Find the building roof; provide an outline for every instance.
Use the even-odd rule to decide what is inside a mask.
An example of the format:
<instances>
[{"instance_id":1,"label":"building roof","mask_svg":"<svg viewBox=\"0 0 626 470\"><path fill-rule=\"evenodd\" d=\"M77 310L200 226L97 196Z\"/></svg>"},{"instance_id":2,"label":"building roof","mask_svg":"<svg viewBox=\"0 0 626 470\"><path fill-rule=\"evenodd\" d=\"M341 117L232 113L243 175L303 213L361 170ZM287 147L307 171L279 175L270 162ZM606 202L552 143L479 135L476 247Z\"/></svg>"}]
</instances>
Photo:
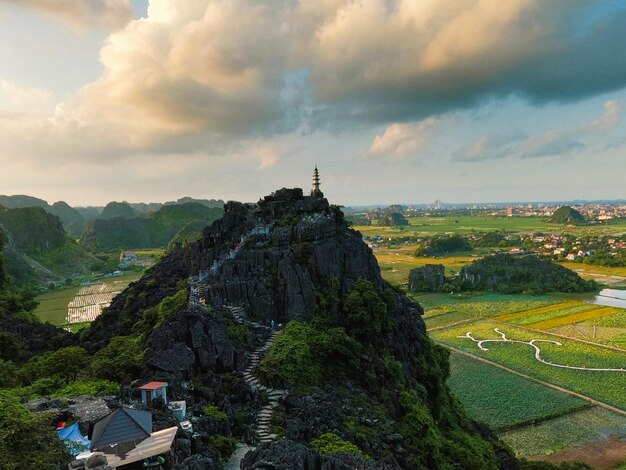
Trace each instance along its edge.
<instances>
[{"instance_id":1,"label":"building roof","mask_svg":"<svg viewBox=\"0 0 626 470\"><path fill-rule=\"evenodd\" d=\"M176 426L152 433L148 438L144 440L127 452L121 455L112 450L106 451L98 451L83 455L79 455L80 458L85 458L90 455L105 455L107 458L108 465L117 468L155 456L168 452L171 448L178 428Z\"/></svg>"},{"instance_id":2,"label":"building roof","mask_svg":"<svg viewBox=\"0 0 626 470\"><path fill-rule=\"evenodd\" d=\"M151 412L132 409L128 408L119 408L102 419L95 424L91 438L94 450L102 450L107 448L107 446L114 446L118 444L130 442L139 442L149 437L152 430L152 416Z\"/></svg>"},{"instance_id":3,"label":"building roof","mask_svg":"<svg viewBox=\"0 0 626 470\"><path fill-rule=\"evenodd\" d=\"M166 382L150 382L140 387L140 390L156 390L166 386L169 384Z\"/></svg>"}]
</instances>

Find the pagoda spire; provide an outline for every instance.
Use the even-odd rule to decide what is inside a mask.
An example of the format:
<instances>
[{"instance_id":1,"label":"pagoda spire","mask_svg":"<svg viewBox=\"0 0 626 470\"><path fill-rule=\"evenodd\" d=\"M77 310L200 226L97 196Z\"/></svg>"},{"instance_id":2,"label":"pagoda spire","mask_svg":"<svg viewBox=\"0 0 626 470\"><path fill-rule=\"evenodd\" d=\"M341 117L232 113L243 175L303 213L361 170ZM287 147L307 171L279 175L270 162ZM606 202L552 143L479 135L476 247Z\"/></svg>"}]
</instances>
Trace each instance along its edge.
<instances>
[{"instance_id":1,"label":"pagoda spire","mask_svg":"<svg viewBox=\"0 0 626 470\"><path fill-rule=\"evenodd\" d=\"M323 194L320 189L320 181L319 172L316 164L314 169L312 183L311 196L314 197L323 197Z\"/></svg>"}]
</instances>

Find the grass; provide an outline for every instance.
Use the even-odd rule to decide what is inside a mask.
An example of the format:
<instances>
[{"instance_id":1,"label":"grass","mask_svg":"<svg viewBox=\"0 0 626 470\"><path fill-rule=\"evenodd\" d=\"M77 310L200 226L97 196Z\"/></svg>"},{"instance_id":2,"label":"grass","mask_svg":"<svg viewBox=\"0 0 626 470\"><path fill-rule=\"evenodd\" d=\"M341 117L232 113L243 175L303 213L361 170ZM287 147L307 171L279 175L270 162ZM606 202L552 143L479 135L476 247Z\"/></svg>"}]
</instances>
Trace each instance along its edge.
<instances>
[{"instance_id":1,"label":"grass","mask_svg":"<svg viewBox=\"0 0 626 470\"><path fill-rule=\"evenodd\" d=\"M614 434L623 434L626 427L626 417L598 407L579 411L531 426L526 426L518 429L514 429L500 434L500 438L510 446L518 456L545 455L550 454L560 449L587 444L607 437Z\"/></svg>"},{"instance_id":2,"label":"grass","mask_svg":"<svg viewBox=\"0 0 626 470\"><path fill-rule=\"evenodd\" d=\"M589 406L588 402L532 381L496 367L458 353L451 353L451 374L448 383L455 395L461 399L471 417L484 422L496 430L500 430L540 421Z\"/></svg>"},{"instance_id":3,"label":"grass","mask_svg":"<svg viewBox=\"0 0 626 470\"><path fill-rule=\"evenodd\" d=\"M543 339L561 342L563 346L547 343L540 343L541 353L545 361L572 366L582 366L594 368L626 368L626 352L611 349L601 346L563 339L546 333L531 331L514 326L486 320L478 320L474 322L431 332L431 337L439 342L485 358L540 380L560 386L568 390L580 393L626 411L626 372L589 371L560 368L541 363L535 359L534 352L529 345L517 343L487 343L488 351L481 351L474 342L468 339L457 338L471 331L475 339L501 339L493 328L499 328L506 333L509 339L527 341L534 339Z\"/></svg>"}]
</instances>

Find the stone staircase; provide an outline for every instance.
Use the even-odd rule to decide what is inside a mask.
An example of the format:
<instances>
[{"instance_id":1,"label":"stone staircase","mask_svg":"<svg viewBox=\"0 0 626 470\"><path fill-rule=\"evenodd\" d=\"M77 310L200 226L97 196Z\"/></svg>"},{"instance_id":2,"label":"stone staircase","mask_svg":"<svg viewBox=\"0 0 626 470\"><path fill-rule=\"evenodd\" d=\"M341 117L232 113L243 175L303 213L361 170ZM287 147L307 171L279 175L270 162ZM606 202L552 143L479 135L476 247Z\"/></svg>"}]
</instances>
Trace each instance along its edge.
<instances>
[{"instance_id":1,"label":"stone staircase","mask_svg":"<svg viewBox=\"0 0 626 470\"><path fill-rule=\"evenodd\" d=\"M274 410L278 405L281 398L285 397L288 393L286 390L274 389L261 384L257 377L254 374L258 367L259 362L262 356L268 351L276 337L283 331L281 330L273 330L267 340L252 353L250 357L250 361L243 373L244 380L249 387L266 394L269 402L261 408L257 415L257 420L253 431L258 438L260 443L272 442L278 435L271 433L270 424ZM235 322L239 324L248 324L252 326L257 330L262 328L268 330L269 328L256 322L248 321L245 317L245 312L243 308L229 306L227 307L231 312Z\"/></svg>"}]
</instances>

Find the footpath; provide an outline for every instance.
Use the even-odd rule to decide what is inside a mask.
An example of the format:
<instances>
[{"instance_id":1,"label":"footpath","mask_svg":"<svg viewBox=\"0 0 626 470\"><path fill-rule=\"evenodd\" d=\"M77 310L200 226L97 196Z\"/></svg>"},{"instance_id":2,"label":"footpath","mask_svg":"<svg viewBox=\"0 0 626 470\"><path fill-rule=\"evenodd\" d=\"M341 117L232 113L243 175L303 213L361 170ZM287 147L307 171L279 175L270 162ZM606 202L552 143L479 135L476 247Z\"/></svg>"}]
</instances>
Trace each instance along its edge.
<instances>
[{"instance_id":1,"label":"footpath","mask_svg":"<svg viewBox=\"0 0 626 470\"><path fill-rule=\"evenodd\" d=\"M250 388L266 395L268 401L259 411L252 431L257 438L259 443L265 443L274 441L278 436L271 431L271 420L275 409L278 405L280 400L288 395L286 390L272 388L261 384L256 374L261 357L268 351L276 337L283 331L281 330L273 330L266 341L255 350L253 352L250 357L250 361L243 373L243 377L246 383ZM241 461L247 452L256 448L247 445L243 443L239 443L234 453L224 467L225 470L239 470ZM256 331L269 328L258 323L247 320L243 308L239 307L227 306L233 316L235 323L240 324L248 324Z\"/></svg>"}]
</instances>

